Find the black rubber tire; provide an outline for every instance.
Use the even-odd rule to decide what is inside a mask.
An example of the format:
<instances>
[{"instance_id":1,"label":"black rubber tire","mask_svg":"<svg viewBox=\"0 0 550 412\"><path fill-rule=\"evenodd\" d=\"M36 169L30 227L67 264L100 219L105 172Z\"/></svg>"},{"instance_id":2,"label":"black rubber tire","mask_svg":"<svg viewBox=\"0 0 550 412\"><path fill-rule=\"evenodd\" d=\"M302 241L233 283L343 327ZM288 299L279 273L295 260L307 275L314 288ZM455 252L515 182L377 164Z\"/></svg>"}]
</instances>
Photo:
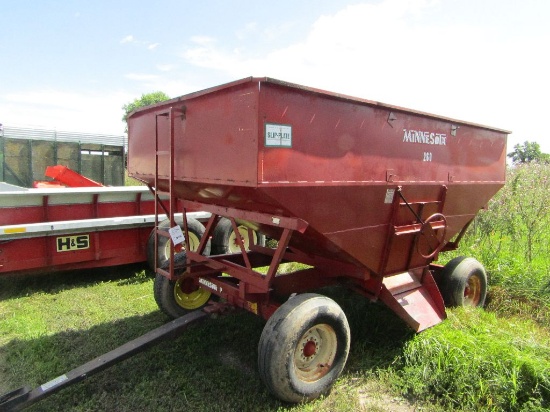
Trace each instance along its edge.
<instances>
[{"instance_id":1,"label":"black rubber tire","mask_svg":"<svg viewBox=\"0 0 550 412\"><path fill-rule=\"evenodd\" d=\"M192 279L180 279L177 281L170 281L164 275L156 274L154 282L154 298L160 310L168 316L173 319L204 307L212 297L211 291L194 286ZM183 262L187 259L185 251L177 254L174 258L175 263ZM162 269L168 268L168 262L166 262ZM182 287L187 289L185 292Z\"/></svg>"},{"instance_id":2,"label":"black rubber tire","mask_svg":"<svg viewBox=\"0 0 550 412\"><path fill-rule=\"evenodd\" d=\"M221 218L214 230L212 241L212 250L213 254L219 254L240 253L240 249L236 243L233 228L229 219L225 218ZM256 238L254 240L258 246L265 246L265 235L255 231L252 231ZM249 243L248 236L248 231L247 229L242 232L244 239L245 246L248 251L247 244ZM240 228L245 226L237 226Z\"/></svg>"},{"instance_id":3,"label":"black rubber tire","mask_svg":"<svg viewBox=\"0 0 550 412\"><path fill-rule=\"evenodd\" d=\"M271 393L283 401L295 403L311 400L328 393L344 368L348 356L350 344L350 331L347 319L340 306L331 299L321 295L308 293L292 297L275 311L266 324L261 335L258 348L258 366L261 379Z\"/></svg>"},{"instance_id":4,"label":"black rubber tire","mask_svg":"<svg viewBox=\"0 0 550 412\"><path fill-rule=\"evenodd\" d=\"M188 226L189 236L191 240L191 250L196 250L200 240L205 231L204 225L194 218L188 218ZM169 259L169 250L168 248L170 239L165 237L159 236L158 243L158 247L156 251L158 258L158 267L163 267ZM150 268L154 271L155 242L155 234L153 229L150 234L147 243L147 261ZM159 224L159 228L167 230L170 228L170 221L166 219ZM183 218L180 216L175 216L175 223L181 227L183 232ZM211 243L209 240L202 255L210 255ZM186 250L186 246L184 246L184 250Z\"/></svg>"},{"instance_id":5,"label":"black rubber tire","mask_svg":"<svg viewBox=\"0 0 550 412\"><path fill-rule=\"evenodd\" d=\"M470 306L483 307L485 303L487 292L487 274L482 264L474 258L461 256L453 259L444 266L441 275L441 292L446 305L450 307Z\"/></svg>"}]
</instances>

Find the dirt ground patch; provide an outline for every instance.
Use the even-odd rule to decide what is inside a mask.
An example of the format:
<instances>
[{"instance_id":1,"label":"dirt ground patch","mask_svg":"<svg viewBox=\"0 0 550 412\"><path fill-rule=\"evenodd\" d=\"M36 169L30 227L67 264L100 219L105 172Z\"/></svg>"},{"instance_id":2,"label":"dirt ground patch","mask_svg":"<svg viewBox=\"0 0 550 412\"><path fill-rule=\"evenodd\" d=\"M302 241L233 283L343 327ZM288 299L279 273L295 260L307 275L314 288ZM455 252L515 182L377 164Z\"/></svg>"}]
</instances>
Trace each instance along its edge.
<instances>
[{"instance_id":1,"label":"dirt ground patch","mask_svg":"<svg viewBox=\"0 0 550 412\"><path fill-rule=\"evenodd\" d=\"M403 397L392 394L379 382L369 382L366 386L359 388L357 393L359 409L360 411L379 412L424 412L435 411L437 410L430 407L416 405Z\"/></svg>"}]
</instances>

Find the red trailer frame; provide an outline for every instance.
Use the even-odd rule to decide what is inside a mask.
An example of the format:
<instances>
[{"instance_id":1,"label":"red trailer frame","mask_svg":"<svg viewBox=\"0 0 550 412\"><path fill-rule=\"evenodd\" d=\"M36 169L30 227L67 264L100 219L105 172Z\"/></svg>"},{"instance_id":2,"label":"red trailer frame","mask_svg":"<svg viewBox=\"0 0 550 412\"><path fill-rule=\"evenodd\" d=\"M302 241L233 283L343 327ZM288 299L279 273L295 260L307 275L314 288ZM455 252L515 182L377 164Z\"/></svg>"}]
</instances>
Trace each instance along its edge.
<instances>
[{"instance_id":1,"label":"red trailer frame","mask_svg":"<svg viewBox=\"0 0 550 412\"><path fill-rule=\"evenodd\" d=\"M443 267L433 264L440 252L455 249L477 213L504 184L507 131L265 78L248 78L140 109L129 115L129 173L149 185L161 208L166 212L173 227L178 201L184 214L191 207L212 213L197 250L187 250L178 256L171 250L168 265L156 266L155 297L160 308L173 318L205 305L210 294L225 299L225 304L242 308L268 319L259 347L259 364L262 380L274 394L287 401L313 398L326 392L345 364L349 334L345 317L337 305L306 293L326 285L341 284L375 301L381 300L418 333L445 319L445 303L483 305L486 292L486 275L482 266L473 259L460 258ZM248 251L239 235L236 240L241 253L207 256L206 247L221 217L228 218L236 234L238 225L261 231L278 242L274 249L251 244ZM286 318L296 310L304 316L319 305L334 316L325 322L316 317L307 319L312 328L301 330L299 337L288 337L284 329L299 329L299 319ZM293 273L278 273L282 262L297 262L308 266ZM283 346L301 344L294 352L282 353L277 339L285 335ZM174 244L188 238L190 221L183 219L183 235ZM156 230L156 241L172 236L165 230ZM189 296L194 304L178 306L178 298L186 302ZM276 362L283 362L286 373L281 371ZM329 354L320 347L333 346ZM167 195L167 205L160 199ZM219 304L212 310L224 309Z\"/></svg>"}]
</instances>

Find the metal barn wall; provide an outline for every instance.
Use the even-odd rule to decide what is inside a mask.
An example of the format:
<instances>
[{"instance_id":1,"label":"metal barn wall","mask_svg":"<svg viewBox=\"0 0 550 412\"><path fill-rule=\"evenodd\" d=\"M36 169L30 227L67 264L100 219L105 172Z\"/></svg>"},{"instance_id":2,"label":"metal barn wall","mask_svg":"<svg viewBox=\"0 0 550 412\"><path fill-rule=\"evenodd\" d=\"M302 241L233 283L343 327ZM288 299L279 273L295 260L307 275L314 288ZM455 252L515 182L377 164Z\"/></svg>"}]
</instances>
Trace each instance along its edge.
<instances>
[{"instance_id":1,"label":"metal barn wall","mask_svg":"<svg viewBox=\"0 0 550 412\"><path fill-rule=\"evenodd\" d=\"M59 164L66 166L93 180L108 186L124 186L125 150L126 136L116 136L65 132L41 129L11 127L4 125L3 132L0 136L0 181L20 186L31 187L35 180L51 180L43 175L47 166Z\"/></svg>"}]
</instances>

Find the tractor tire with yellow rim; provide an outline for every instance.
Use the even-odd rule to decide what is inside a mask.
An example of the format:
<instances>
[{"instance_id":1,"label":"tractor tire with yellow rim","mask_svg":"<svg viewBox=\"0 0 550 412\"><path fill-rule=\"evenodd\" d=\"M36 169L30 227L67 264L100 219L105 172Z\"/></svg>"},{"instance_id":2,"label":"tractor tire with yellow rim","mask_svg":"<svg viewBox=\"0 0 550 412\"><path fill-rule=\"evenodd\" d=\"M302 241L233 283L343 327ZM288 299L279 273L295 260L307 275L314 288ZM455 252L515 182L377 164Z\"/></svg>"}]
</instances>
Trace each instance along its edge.
<instances>
[{"instance_id":1,"label":"tractor tire with yellow rim","mask_svg":"<svg viewBox=\"0 0 550 412\"><path fill-rule=\"evenodd\" d=\"M150 267L154 272L155 269L155 251L157 256L157 267L161 268L169 261L171 241L168 237L159 236L156 252L155 249L155 234L154 229L149 236L147 244L147 260ZM200 240L205 231L205 229L201 222L192 218L188 218L188 226L189 238L183 246L183 250L187 250L187 244L189 244L189 250L196 251L200 242ZM159 223L158 228L167 231L170 227L170 222L168 218ZM183 218L177 215L174 219L176 224L183 230ZM210 255L211 243L209 240L203 253L205 255Z\"/></svg>"},{"instance_id":2,"label":"tractor tire with yellow rim","mask_svg":"<svg viewBox=\"0 0 550 412\"><path fill-rule=\"evenodd\" d=\"M212 251L214 255L242 253L234 231L230 220L226 218L221 218L214 230L212 241ZM243 225L238 225L237 229L243 241L244 246L246 251L250 250L250 244L265 246L265 235L262 234L254 230L251 231L252 235L252 240L249 236L249 232L247 227Z\"/></svg>"},{"instance_id":3,"label":"tractor tire with yellow rim","mask_svg":"<svg viewBox=\"0 0 550 412\"><path fill-rule=\"evenodd\" d=\"M154 284L154 298L160 310L172 319L175 319L186 314L202 308L206 305L213 296L211 292L198 286L192 278L183 277L176 280L170 280L161 274L156 274ZM175 256L175 264L187 259L185 252L181 252ZM166 270L168 265L165 265Z\"/></svg>"},{"instance_id":4,"label":"tractor tire with yellow rim","mask_svg":"<svg viewBox=\"0 0 550 412\"><path fill-rule=\"evenodd\" d=\"M183 277L176 280L170 280L161 274L156 274L154 284L154 298L159 308L169 317L174 319L205 306L212 297L211 292L198 286L193 279ZM201 238L205 230L203 225L198 221L194 219L188 219L188 224L189 240L184 246L184 251L178 253L174 255L174 263L186 262L187 258L185 251L188 244L191 251L197 249ZM170 245L170 239L159 236L157 251L158 266L166 270L169 268ZM149 239L148 245L149 255L155 252L154 243L154 231ZM167 230L170 226L168 220L164 220L158 227ZM176 218L176 223L182 227L184 226L181 218ZM209 254L210 250L210 241L205 250L204 255ZM154 267L154 257L152 262L148 263Z\"/></svg>"}]
</instances>

